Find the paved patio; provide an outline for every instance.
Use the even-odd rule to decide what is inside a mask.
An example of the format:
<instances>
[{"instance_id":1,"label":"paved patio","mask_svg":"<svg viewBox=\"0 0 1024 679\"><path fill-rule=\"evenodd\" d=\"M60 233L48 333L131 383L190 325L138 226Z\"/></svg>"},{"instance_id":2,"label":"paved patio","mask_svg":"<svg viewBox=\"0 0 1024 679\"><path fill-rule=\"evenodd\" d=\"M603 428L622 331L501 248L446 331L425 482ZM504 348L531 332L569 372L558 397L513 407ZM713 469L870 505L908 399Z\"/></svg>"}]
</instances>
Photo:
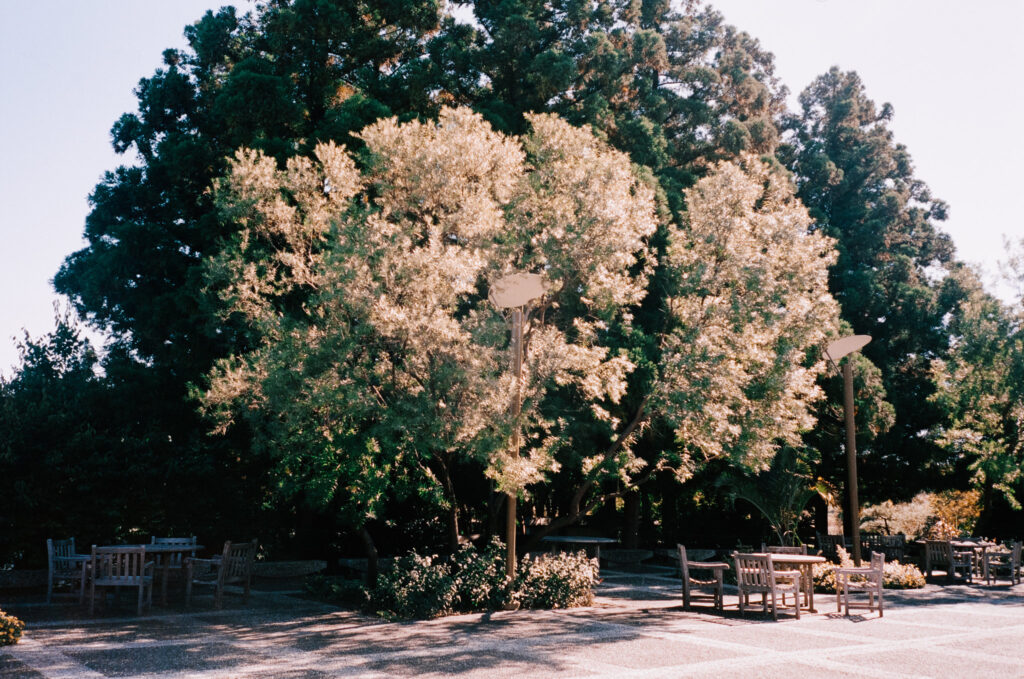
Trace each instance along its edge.
<instances>
[{"instance_id":1,"label":"paved patio","mask_svg":"<svg viewBox=\"0 0 1024 679\"><path fill-rule=\"evenodd\" d=\"M467 679L502 677L720 677L738 673L745 677L829 676L836 678L898 678L998 676L1002 679L1024 678L1024 587L936 587L910 592L887 592L887 609L882 620L873 615L847 618L834 614L834 597L816 596L819 614L771 622L755 614L741 619L735 609L735 597L725 597L732 610L723 615L682 611L677 597L678 579L606 573L595 607L562 611L522 611L452 617L428 622L389 623L280 592L257 592L248 608L233 601L223 612L212 609L212 601L199 600L195 610L154 608L154 614L135 618L128 603L98 619L84 618L76 606L0 603L29 623L20 644L0 650L0 675L3 679L145 677L321 679L327 677L455 677Z\"/></svg>"}]
</instances>

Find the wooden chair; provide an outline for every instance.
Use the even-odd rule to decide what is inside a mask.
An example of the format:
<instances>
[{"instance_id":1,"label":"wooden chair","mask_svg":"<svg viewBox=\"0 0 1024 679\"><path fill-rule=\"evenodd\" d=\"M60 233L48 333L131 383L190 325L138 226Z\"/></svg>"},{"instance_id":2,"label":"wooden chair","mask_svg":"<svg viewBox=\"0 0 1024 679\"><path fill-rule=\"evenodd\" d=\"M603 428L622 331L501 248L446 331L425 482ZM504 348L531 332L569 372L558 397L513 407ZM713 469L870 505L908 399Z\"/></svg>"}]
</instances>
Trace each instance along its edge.
<instances>
[{"instance_id":1,"label":"wooden chair","mask_svg":"<svg viewBox=\"0 0 1024 679\"><path fill-rule=\"evenodd\" d=\"M252 567L258 544L255 538L251 542L234 544L229 541L225 542L222 555L209 559L186 558L185 562L186 576L186 606L190 605L193 585L204 585L214 587L214 599L216 608L222 608L225 585L241 583L243 590L243 603L247 603L250 591Z\"/></svg>"},{"instance_id":2,"label":"wooden chair","mask_svg":"<svg viewBox=\"0 0 1024 679\"><path fill-rule=\"evenodd\" d=\"M146 560L146 546L100 547L92 545L89 580L90 584L89 605L90 616L94 613L95 601L95 591L97 587L136 587L138 591L138 600L137 611L141 616L144 599L150 606L152 602L152 591L154 562ZM148 588L148 597L144 595Z\"/></svg>"},{"instance_id":3,"label":"wooden chair","mask_svg":"<svg viewBox=\"0 0 1024 679\"><path fill-rule=\"evenodd\" d=\"M710 595L690 591L696 587L711 587L714 610L723 610L724 580L724 571L729 569L729 564L722 562L689 561L685 546L678 543L677 547L679 556L682 585L682 597L684 610L691 610L691 600L698 597L704 598ZM691 570L711 571L712 579L704 580L694 578L690 575Z\"/></svg>"},{"instance_id":4,"label":"wooden chair","mask_svg":"<svg viewBox=\"0 0 1024 679\"><path fill-rule=\"evenodd\" d=\"M836 583L836 594L837 612L842 610L842 600L845 600L845 615L849 617L851 608L865 608L871 612L877 608L879 617L883 617L883 587L885 558L883 553L873 552L871 556L870 566L859 568L839 568L835 569ZM851 590L867 592L869 600L865 603L854 603L851 599Z\"/></svg>"},{"instance_id":5,"label":"wooden chair","mask_svg":"<svg viewBox=\"0 0 1024 679\"><path fill-rule=\"evenodd\" d=\"M46 603L50 603L55 595L54 590L57 585L67 583L74 587L75 583L79 583L78 600L80 604L84 601L86 563L88 556L75 553L75 542L74 537L66 540L59 540L47 539L48 574ZM57 593L56 596L75 596L71 593Z\"/></svg>"},{"instance_id":6,"label":"wooden chair","mask_svg":"<svg viewBox=\"0 0 1024 679\"><path fill-rule=\"evenodd\" d=\"M947 559L950 565L947 574L947 579L952 582L958 573L961 573L965 582L969 583L973 583L973 575L976 569L978 559L974 550L971 549L962 551L953 549L951 543L946 543L948 552Z\"/></svg>"},{"instance_id":7,"label":"wooden chair","mask_svg":"<svg viewBox=\"0 0 1024 679\"><path fill-rule=\"evenodd\" d=\"M799 555L807 555L807 545L795 546L779 546L775 545L771 546L762 543L762 552L765 553L790 554Z\"/></svg>"},{"instance_id":8,"label":"wooden chair","mask_svg":"<svg viewBox=\"0 0 1024 679\"><path fill-rule=\"evenodd\" d=\"M154 553L152 556L156 564L156 574L161 578L164 571L165 560L167 560L168 574L183 575L185 553L180 552L165 554ZM196 536L186 537L160 537L152 536L150 545L194 546L198 545ZM197 556L194 548L188 555L192 557Z\"/></svg>"},{"instance_id":9,"label":"wooden chair","mask_svg":"<svg viewBox=\"0 0 1024 679\"><path fill-rule=\"evenodd\" d=\"M950 568L952 551L950 542L937 540L925 540L925 572L927 578L931 578L933 569L939 566L945 567L948 573Z\"/></svg>"},{"instance_id":10,"label":"wooden chair","mask_svg":"<svg viewBox=\"0 0 1024 679\"><path fill-rule=\"evenodd\" d=\"M793 607L798 620L800 616L800 599L799 595L801 575L799 571L775 571L770 556L766 554L749 554L735 553L737 583L740 610L744 615L749 602L750 594L761 593L763 610L767 613L769 596L770 596L773 619L778 620L779 597L781 597L781 607L786 607L786 593L793 593Z\"/></svg>"},{"instance_id":11,"label":"wooden chair","mask_svg":"<svg viewBox=\"0 0 1024 679\"><path fill-rule=\"evenodd\" d=\"M1021 564L1022 543L1018 540L1008 553L986 551L983 556L984 562L984 572L986 579L986 584L991 584L998 574L998 571L1007 570L1011 586L1021 582L1020 570Z\"/></svg>"}]
</instances>

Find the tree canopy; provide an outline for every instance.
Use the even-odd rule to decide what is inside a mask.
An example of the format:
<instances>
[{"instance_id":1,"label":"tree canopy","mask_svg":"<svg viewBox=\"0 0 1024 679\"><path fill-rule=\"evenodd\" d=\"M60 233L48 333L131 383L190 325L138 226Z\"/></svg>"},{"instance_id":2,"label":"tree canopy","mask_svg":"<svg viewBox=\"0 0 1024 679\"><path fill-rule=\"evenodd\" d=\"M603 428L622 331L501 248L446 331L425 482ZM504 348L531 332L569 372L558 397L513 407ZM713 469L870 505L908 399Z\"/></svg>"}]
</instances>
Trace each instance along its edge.
<instances>
[{"instance_id":1,"label":"tree canopy","mask_svg":"<svg viewBox=\"0 0 1024 679\"><path fill-rule=\"evenodd\" d=\"M129 157L95 186L85 227L86 247L69 255L53 281L83 319L111 335L110 347L96 356L63 321L53 336L27 341L20 373L3 385L3 471L35 465L42 449L17 431L18 417L43 430L52 410L118 403L117 418L98 414L85 429L56 415L53 431L69 431L81 458L147 460L131 483L156 499L223 479L225 496L253 511L223 514L220 525L261 523L285 551L301 552L355 530L409 545L402 521L445 522L447 540L492 531L500 489L525 493L539 534L601 512L645 516L665 534L685 530L674 509L699 496L706 507L722 506L701 470L766 470L781 447L800 449L819 476L841 486L839 380L825 375L820 349L829 337L854 332L874 337L857 361L863 497L876 502L977 482L989 503L1021 497L1015 374L1020 333L1017 312L988 296L956 260L950 239L938 228L948 209L914 173L912 157L888 129L893 107L874 104L858 74L834 68L806 87L792 112L768 51L710 7L662 0L480 0L452 15L437 1L274 0L243 16L228 6L184 28L189 48L164 52L164 66L137 84L137 110L120 116L111 129L113 148ZM486 299L490 283L511 270L541 273L549 286L528 319L523 458L510 456L508 328ZM170 526L161 502L123 497L148 526ZM211 513L195 505L181 521L212 532ZM81 468L84 485L107 483L96 467ZM114 534L135 528L98 522Z\"/></svg>"}]
</instances>

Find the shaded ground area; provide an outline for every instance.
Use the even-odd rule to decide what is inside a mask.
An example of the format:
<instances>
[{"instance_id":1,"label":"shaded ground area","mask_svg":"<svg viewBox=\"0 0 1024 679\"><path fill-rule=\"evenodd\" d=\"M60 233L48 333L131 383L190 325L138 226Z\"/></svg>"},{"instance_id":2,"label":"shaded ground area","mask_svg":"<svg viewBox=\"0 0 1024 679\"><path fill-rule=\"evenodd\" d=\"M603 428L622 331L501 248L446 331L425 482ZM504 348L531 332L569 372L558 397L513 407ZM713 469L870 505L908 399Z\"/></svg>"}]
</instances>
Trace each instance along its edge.
<instances>
[{"instance_id":1,"label":"shaded ground area","mask_svg":"<svg viewBox=\"0 0 1024 679\"><path fill-rule=\"evenodd\" d=\"M397 678L402 677L652 677L787 677L826 674L840 678L898 678L992 676L1024 678L1024 586L936 586L909 592L887 592L885 617L868 615L846 618L836 614L834 596L816 596L817 615L806 614L798 621L787 615L776 624L757 615L738 616L735 597L726 596L727 613L684 612L679 605L677 579L655 575L606 573L595 607L562 611L523 611L463 616L416 623L390 623L296 597L285 591L258 591L247 608L231 596L224 611L214 610L211 599L199 598L191 612L174 603L137 618L128 599L90 619L73 603L48 605L27 601L2 601L0 605L29 623L21 644L0 650L0 675L3 679L149 677L321 679L327 677Z\"/></svg>"}]
</instances>

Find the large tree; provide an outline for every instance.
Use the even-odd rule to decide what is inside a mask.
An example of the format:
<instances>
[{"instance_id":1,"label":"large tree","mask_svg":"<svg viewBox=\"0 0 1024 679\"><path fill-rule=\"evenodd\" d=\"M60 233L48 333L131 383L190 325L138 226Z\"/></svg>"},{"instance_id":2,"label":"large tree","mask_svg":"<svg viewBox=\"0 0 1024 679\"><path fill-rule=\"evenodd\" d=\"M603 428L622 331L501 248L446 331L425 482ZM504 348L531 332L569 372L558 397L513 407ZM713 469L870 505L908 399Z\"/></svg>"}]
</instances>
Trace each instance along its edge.
<instances>
[{"instance_id":1,"label":"large tree","mask_svg":"<svg viewBox=\"0 0 1024 679\"><path fill-rule=\"evenodd\" d=\"M933 391L930 369L931 360L943 356L948 344L944 319L955 307L955 289L940 282L953 259L953 244L936 224L946 218L946 205L932 196L924 182L915 177L908 149L895 141L888 125L894 110L887 104L879 108L869 99L858 74L834 68L814 81L800 96L801 111L789 120L787 142L779 152L797 177L798 193L814 220L814 229L837 239L838 259L830 271L829 286L841 306L843 318L855 333L871 335L873 340L862 352L880 369L884 390L895 411L895 424L876 438L863 441L861 473L867 498L900 497L924 487L941 485L949 459L927 434L943 417L935 403L928 400ZM839 453L839 440L823 444L823 455ZM843 469L842 464L831 464L830 469Z\"/></svg>"},{"instance_id":2,"label":"large tree","mask_svg":"<svg viewBox=\"0 0 1024 679\"><path fill-rule=\"evenodd\" d=\"M531 131L520 140L503 137L465 109L443 110L438 124L381 122L359 134L372 161L365 175L337 146L319 146L317 163L295 160L282 173L265 155L240 153L219 193L228 217L245 226L237 242L210 267L210 282L259 338L254 350L224 361L212 375L205 403L228 424L245 415L279 453L282 474L302 478L301 487L322 489L322 503L344 494L349 518L361 524L378 511L384 490L375 480L397 466L437 478L454 511L451 466L460 457L476 458L501 491L521 493L556 474L573 490L557 506L548 530L577 521L599 506L616 480L628 486L669 465L685 478L701 460L724 456L754 468L766 467L781 440L795 444L808 426L822 360L807 354L834 328L836 309L825 284L831 253L829 239L807 232L808 218L786 181L754 158L722 165L689 192L690 221L675 229L663 266L672 272L665 316L670 321L657 332L634 327L633 315L650 287L656 257L648 245L657 225L652 189L621 152L552 116L530 116ZM511 383L505 322L485 297L489 284L510 271L541 272L549 287L527 322L522 457L509 453ZM643 430L654 421L673 432L678 443L645 457L635 450Z\"/></svg>"}]
</instances>

